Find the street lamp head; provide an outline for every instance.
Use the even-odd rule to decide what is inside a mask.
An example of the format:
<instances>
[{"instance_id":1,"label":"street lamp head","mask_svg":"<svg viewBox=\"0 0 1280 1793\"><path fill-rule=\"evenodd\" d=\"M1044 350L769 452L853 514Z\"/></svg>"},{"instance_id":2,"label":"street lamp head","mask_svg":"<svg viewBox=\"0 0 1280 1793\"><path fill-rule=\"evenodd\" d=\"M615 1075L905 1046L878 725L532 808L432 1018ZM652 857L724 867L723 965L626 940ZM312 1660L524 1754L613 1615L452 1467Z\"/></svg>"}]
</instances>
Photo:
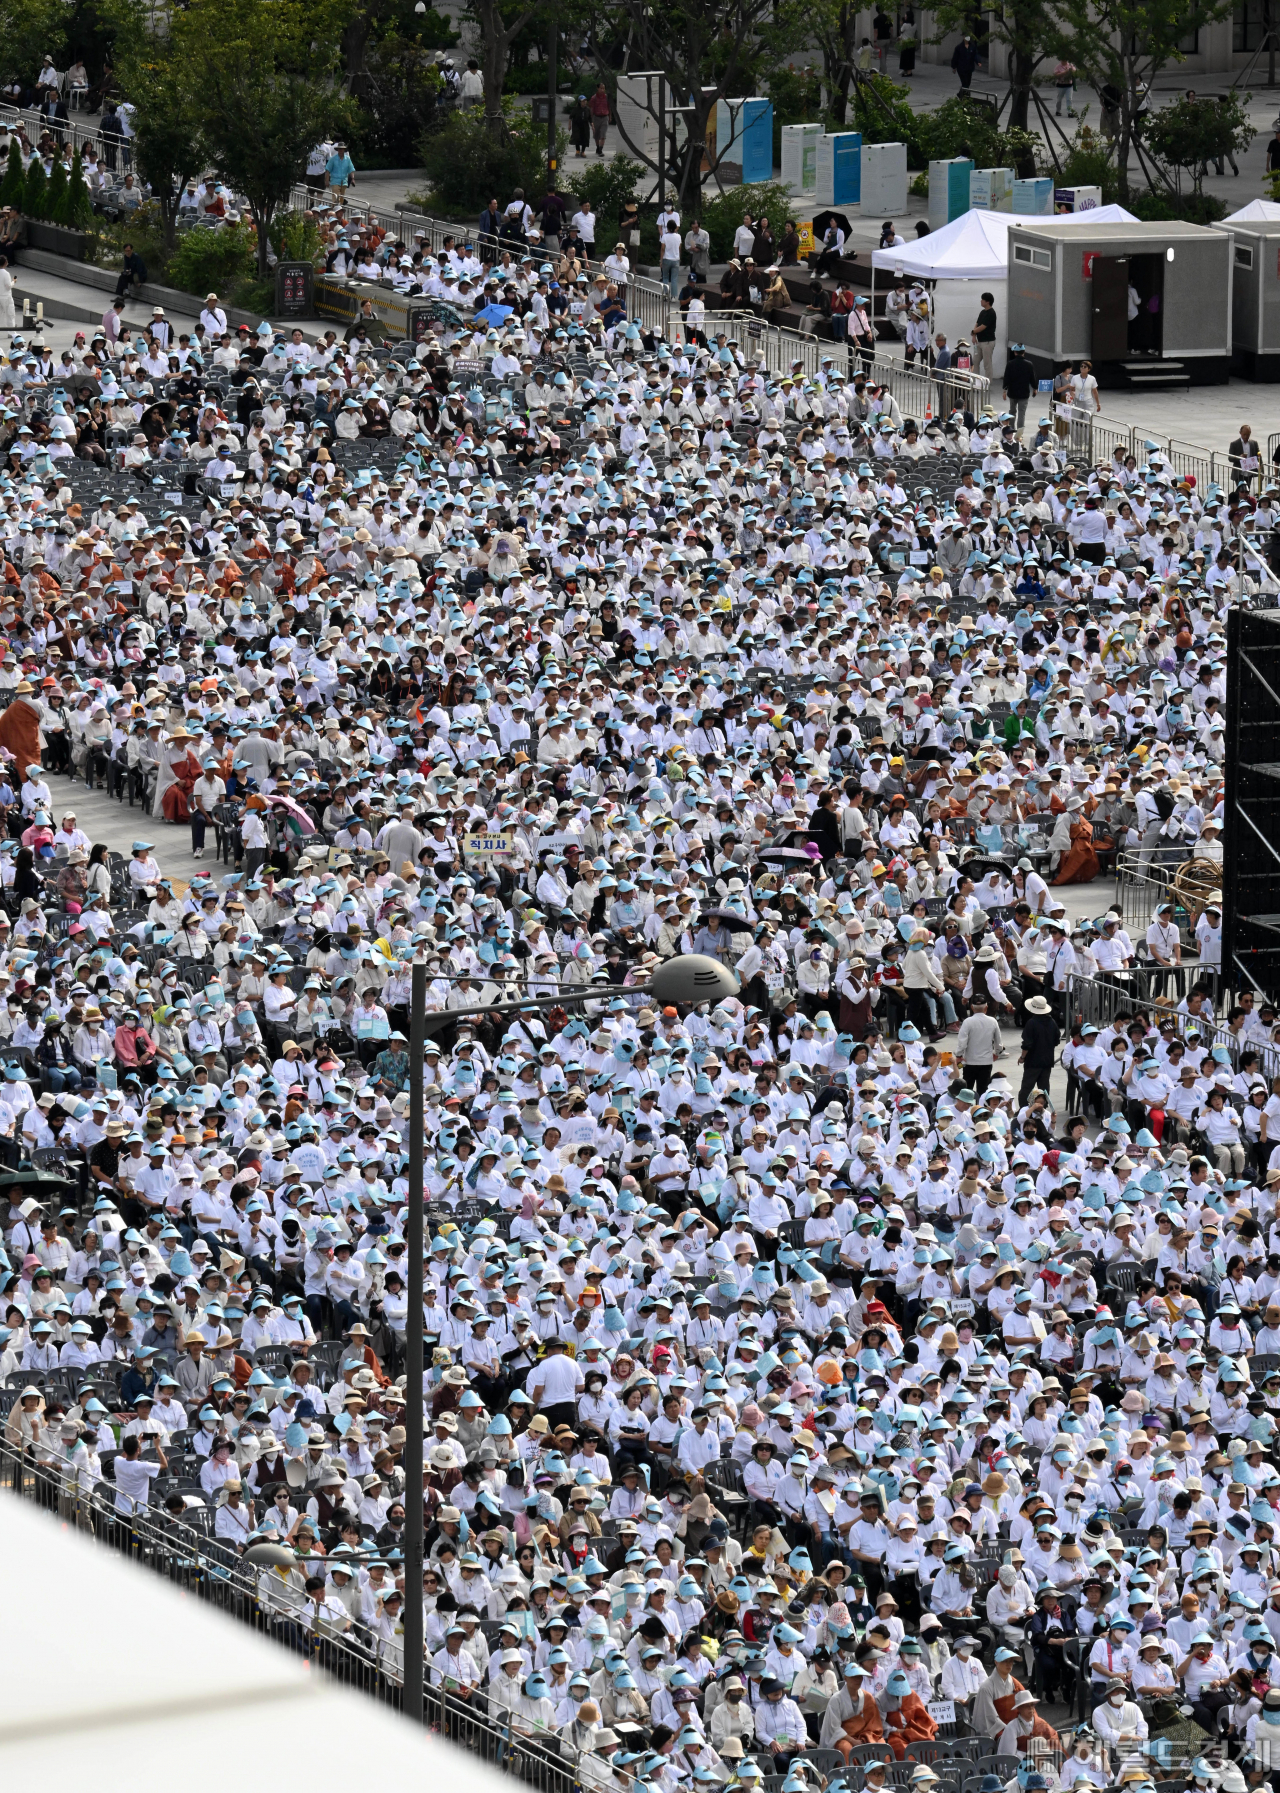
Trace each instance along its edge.
<instances>
[{"instance_id":1,"label":"street lamp head","mask_svg":"<svg viewBox=\"0 0 1280 1793\"><path fill-rule=\"evenodd\" d=\"M658 966L650 980L649 989L661 1003L693 1005L705 1002L716 1002L739 994L741 985L734 973L711 956L693 954L671 959Z\"/></svg>"},{"instance_id":2,"label":"street lamp head","mask_svg":"<svg viewBox=\"0 0 1280 1793\"><path fill-rule=\"evenodd\" d=\"M297 1566L297 1556L293 1551L277 1543L265 1539L248 1545L241 1560L256 1567L267 1568L271 1567L290 1568Z\"/></svg>"}]
</instances>

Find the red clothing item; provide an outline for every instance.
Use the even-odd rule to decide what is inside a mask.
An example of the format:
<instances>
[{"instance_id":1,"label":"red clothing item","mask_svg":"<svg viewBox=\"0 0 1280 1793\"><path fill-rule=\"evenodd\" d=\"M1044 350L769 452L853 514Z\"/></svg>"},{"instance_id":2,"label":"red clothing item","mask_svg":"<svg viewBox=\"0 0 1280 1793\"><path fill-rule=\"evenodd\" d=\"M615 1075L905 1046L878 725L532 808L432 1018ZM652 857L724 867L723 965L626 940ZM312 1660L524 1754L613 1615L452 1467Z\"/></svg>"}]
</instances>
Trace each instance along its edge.
<instances>
[{"instance_id":1,"label":"red clothing item","mask_svg":"<svg viewBox=\"0 0 1280 1793\"><path fill-rule=\"evenodd\" d=\"M117 1027L114 1042L115 1056L122 1065L132 1068L151 1063L156 1058L156 1044L143 1027L122 1024Z\"/></svg>"},{"instance_id":2,"label":"red clothing item","mask_svg":"<svg viewBox=\"0 0 1280 1793\"><path fill-rule=\"evenodd\" d=\"M589 107L591 114L595 117L608 117L611 109L608 94L597 92L591 96Z\"/></svg>"}]
</instances>

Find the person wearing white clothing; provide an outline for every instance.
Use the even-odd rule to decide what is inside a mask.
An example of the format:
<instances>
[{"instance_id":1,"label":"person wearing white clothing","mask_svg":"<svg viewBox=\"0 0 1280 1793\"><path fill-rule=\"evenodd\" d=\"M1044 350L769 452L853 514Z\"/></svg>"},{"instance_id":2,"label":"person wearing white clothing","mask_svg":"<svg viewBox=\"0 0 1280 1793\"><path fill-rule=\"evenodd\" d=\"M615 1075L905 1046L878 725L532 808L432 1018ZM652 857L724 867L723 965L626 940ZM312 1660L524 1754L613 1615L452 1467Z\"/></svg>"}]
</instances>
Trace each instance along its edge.
<instances>
[{"instance_id":1,"label":"person wearing white clothing","mask_svg":"<svg viewBox=\"0 0 1280 1793\"><path fill-rule=\"evenodd\" d=\"M673 299L677 297L680 279L680 260L682 244L678 229L671 229L662 236L661 243L661 280Z\"/></svg>"},{"instance_id":2,"label":"person wearing white clothing","mask_svg":"<svg viewBox=\"0 0 1280 1793\"><path fill-rule=\"evenodd\" d=\"M214 338L219 337L227 331L227 321L225 312L218 303L217 293L209 292L200 316L200 322L209 337Z\"/></svg>"},{"instance_id":3,"label":"person wearing white clothing","mask_svg":"<svg viewBox=\"0 0 1280 1793\"><path fill-rule=\"evenodd\" d=\"M974 1656L975 1640L966 1633L957 1639L955 1653L944 1663L939 1682L939 1696L969 1710L974 1697L987 1678L987 1674L980 1660Z\"/></svg>"},{"instance_id":4,"label":"person wearing white clothing","mask_svg":"<svg viewBox=\"0 0 1280 1793\"><path fill-rule=\"evenodd\" d=\"M151 1482L168 1468L168 1459L157 1441L155 1448L158 1461L154 1463L142 1461L140 1454L140 1440L136 1436L125 1438L120 1452L115 1461L116 1500L114 1509L118 1515L128 1517L150 1505Z\"/></svg>"},{"instance_id":5,"label":"person wearing white clothing","mask_svg":"<svg viewBox=\"0 0 1280 1793\"><path fill-rule=\"evenodd\" d=\"M15 329L17 320L13 295L15 281L9 270L7 258L0 255L0 328Z\"/></svg>"},{"instance_id":6,"label":"person wearing white clothing","mask_svg":"<svg viewBox=\"0 0 1280 1793\"><path fill-rule=\"evenodd\" d=\"M1122 1758L1137 1751L1137 1747L1149 1735L1147 1722L1136 1702L1130 1698L1126 1682L1114 1680L1108 1684L1105 1699L1094 1709L1093 1726L1100 1740L1106 1743L1116 1757Z\"/></svg>"},{"instance_id":7,"label":"person wearing white clothing","mask_svg":"<svg viewBox=\"0 0 1280 1793\"><path fill-rule=\"evenodd\" d=\"M707 1464L719 1460L720 1450L718 1436L709 1430L709 1415L704 1408L695 1408L692 1415L692 1425L681 1432L676 1454L679 1465L689 1475L700 1474Z\"/></svg>"}]
</instances>

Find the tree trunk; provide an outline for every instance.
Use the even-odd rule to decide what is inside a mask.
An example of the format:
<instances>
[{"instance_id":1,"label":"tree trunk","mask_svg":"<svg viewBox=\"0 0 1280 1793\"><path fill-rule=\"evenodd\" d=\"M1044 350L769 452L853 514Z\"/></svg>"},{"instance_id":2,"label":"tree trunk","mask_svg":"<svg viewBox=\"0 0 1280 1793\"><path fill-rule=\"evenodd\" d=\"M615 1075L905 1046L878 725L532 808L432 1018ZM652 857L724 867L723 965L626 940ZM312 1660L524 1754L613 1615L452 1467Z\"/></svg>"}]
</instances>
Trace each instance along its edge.
<instances>
[{"instance_id":1,"label":"tree trunk","mask_svg":"<svg viewBox=\"0 0 1280 1793\"><path fill-rule=\"evenodd\" d=\"M708 113L699 111L696 121L692 122L683 160L678 193L677 204L683 212L691 181L694 192L700 196L702 185L702 163L706 153Z\"/></svg>"},{"instance_id":2,"label":"tree trunk","mask_svg":"<svg viewBox=\"0 0 1280 1793\"><path fill-rule=\"evenodd\" d=\"M846 1L841 7L837 20L838 40L838 54L832 55L830 46L824 49L824 73L829 96L829 106L835 121L843 127L847 118L849 92L852 81L852 70L858 14Z\"/></svg>"},{"instance_id":3,"label":"tree trunk","mask_svg":"<svg viewBox=\"0 0 1280 1793\"><path fill-rule=\"evenodd\" d=\"M267 279L268 273L269 225L275 208L273 203L268 202L265 212L250 199L249 210L255 226L257 238L257 252L258 274L261 279Z\"/></svg>"},{"instance_id":4,"label":"tree trunk","mask_svg":"<svg viewBox=\"0 0 1280 1793\"><path fill-rule=\"evenodd\" d=\"M1010 99L1009 129L1029 129L1029 112L1033 70L1033 60L1026 50L1010 44L1009 70Z\"/></svg>"},{"instance_id":5,"label":"tree trunk","mask_svg":"<svg viewBox=\"0 0 1280 1793\"><path fill-rule=\"evenodd\" d=\"M533 13L528 8L505 29L496 0L475 0L475 13L481 27L482 41L481 58L484 86L484 109L490 131L496 136L502 136L505 132L502 104L511 43L525 27Z\"/></svg>"},{"instance_id":6,"label":"tree trunk","mask_svg":"<svg viewBox=\"0 0 1280 1793\"><path fill-rule=\"evenodd\" d=\"M370 33L370 22L367 14L361 10L354 16L342 35L341 43L346 77L350 84L364 73L366 51Z\"/></svg>"},{"instance_id":7,"label":"tree trunk","mask_svg":"<svg viewBox=\"0 0 1280 1793\"><path fill-rule=\"evenodd\" d=\"M482 64L484 84L484 108L490 132L500 136L505 128L502 114L502 100L509 55L509 40L506 32L493 32L486 30L483 39Z\"/></svg>"}]
</instances>

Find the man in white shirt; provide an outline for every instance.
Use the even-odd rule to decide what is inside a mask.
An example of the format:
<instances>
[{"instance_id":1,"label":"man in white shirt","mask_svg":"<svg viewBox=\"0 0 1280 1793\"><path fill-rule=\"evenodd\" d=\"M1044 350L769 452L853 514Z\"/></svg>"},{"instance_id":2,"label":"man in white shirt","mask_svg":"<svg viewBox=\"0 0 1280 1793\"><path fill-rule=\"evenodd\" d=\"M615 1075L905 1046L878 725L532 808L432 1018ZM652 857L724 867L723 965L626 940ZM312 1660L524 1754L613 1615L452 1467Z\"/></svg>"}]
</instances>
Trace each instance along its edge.
<instances>
[{"instance_id":1,"label":"man in white shirt","mask_svg":"<svg viewBox=\"0 0 1280 1793\"><path fill-rule=\"evenodd\" d=\"M676 1454L679 1465L689 1475L701 1474L708 1463L718 1461L720 1454L719 1439L709 1428L709 1416L705 1408L697 1407L692 1412L690 1425L681 1431Z\"/></svg>"},{"instance_id":2,"label":"man in white shirt","mask_svg":"<svg viewBox=\"0 0 1280 1793\"><path fill-rule=\"evenodd\" d=\"M218 303L218 295L214 292L209 292L199 319L209 338L220 338L227 330L227 321L225 312Z\"/></svg>"},{"instance_id":3,"label":"man in white shirt","mask_svg":"<svg viewBox=\"0 0 1280 1793\"><path fill-rule=\"evenodd\" d=\"M544 1414L553 1432L560 1425L573 1426L576 1419L576 1401L586 1385L584 1376L574 1361L563 1355L563 1340L553 1336L546 1344L547 1355L530 1373L526 1381L526 1389L539 1411Z\"/></svg>"},{"instance_id":4,"label":"man in white shirt","mask_svg":"<svg viewBox=\"0 0 1280 1793\"><path fill-rule=\"evenodd\" d=\"M115 1510L120 1516L131 1517L137 1511L150 1506L151 1482L163 1472L168 1470L168 1459L157 1439L155 1446L158 1463L142 1462L140 1455L140 1440L136 1437L127 1437L115 1462L116 1497Z\"/></svg>"},{"instance_id":5,"label":"man in white shirt","mask_svg":"<svg viewBox=\"0 0 1280 1793\"><path fill-rule=\"evenodd\" d=\"M190 819L192 835L192 857L198 859L203 857L207 827L213 822L214 808L225 798L226 787L224 782L217 774L217 759L211 756L205 762L201 778L194 782L190 802Z\"/></svg>"},{"instance_id":6,"label":"man in white shirt","mask_svg":"<svg viewBox=\"0 0 1280 1793\"><path fill-rule=\"evenodd\" d=\"M673 299L678 296L680 277L680 260L682 243L679 231L674 228L664 233L661 239L661 280Z\"/></svg>"}]
</instances>

